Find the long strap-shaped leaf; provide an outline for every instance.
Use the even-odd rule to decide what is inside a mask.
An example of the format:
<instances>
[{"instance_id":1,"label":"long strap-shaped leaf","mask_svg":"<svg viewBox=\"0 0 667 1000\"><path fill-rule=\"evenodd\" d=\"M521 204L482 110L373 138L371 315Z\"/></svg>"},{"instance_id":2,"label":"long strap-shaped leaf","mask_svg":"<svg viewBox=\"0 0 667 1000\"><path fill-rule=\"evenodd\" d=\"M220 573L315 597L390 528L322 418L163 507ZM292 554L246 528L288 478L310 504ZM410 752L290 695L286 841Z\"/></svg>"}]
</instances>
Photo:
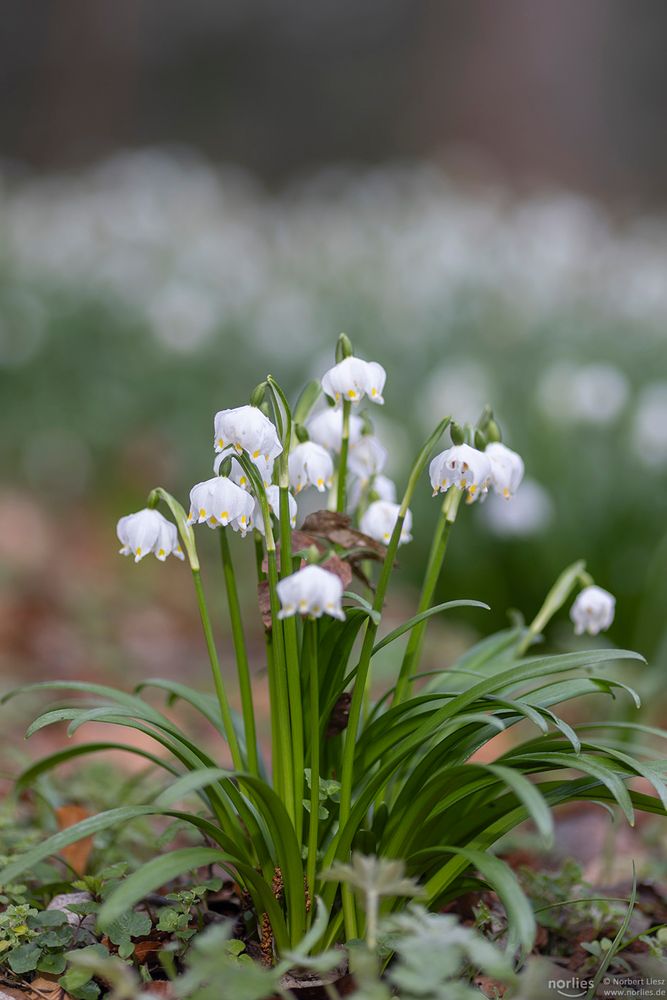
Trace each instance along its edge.
<instances>
[{"instance_id":1,"label":"long strap-shaped leaf","mask_svg":"<svg viewBox=\"0 0 667 1000\"><path fill-rule=\"evenodd\" d=\"M447 845L419 852L410 859L411 864L442 854L456 854L468 865L474 866L497 893L506 910L508 918L508 934L507 951L511 956L519 946L523 955L528 954L533 947L536 931L536 924L532 908L511 868L500 859L488 853L470 848Z\"/></svg>"}]
</instances>

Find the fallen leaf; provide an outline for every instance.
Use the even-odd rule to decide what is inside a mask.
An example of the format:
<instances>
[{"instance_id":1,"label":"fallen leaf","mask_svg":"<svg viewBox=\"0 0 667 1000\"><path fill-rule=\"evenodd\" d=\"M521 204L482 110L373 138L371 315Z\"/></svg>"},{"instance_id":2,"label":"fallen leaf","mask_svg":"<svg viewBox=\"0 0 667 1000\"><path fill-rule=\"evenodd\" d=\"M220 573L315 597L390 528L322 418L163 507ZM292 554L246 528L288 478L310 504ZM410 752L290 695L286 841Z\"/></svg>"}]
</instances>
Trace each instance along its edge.
<instances>
[{"instance_id":1,"label":"fallen leaf","mask_svg":"<svg viewBox=\"0 0 667 1000\"><path fill-rule=\"evenodd\" d=\"M60 853L61 857L69 864L78 875L85 874L93 843L93 837L85 837L63 848ZM68 804L55 809L57 822L60 830L64 830L89 817L90 813L82 806L74 804Z\"/></svg>"}]
</instances>

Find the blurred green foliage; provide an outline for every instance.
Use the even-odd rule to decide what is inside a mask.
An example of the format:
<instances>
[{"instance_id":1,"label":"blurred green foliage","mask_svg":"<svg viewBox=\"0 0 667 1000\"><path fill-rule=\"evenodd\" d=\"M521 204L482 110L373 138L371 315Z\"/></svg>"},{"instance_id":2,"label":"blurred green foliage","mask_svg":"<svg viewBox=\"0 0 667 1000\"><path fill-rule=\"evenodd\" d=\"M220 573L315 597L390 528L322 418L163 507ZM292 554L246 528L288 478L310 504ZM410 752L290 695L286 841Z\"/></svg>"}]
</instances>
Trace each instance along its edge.
<instances>
[{"instance_id":1,"label":"blurred green foliage","mask_svg":"<svg viewBox=\"0 0 667 1000\"><path fill-rule=\"evenodd\" d=\"M6 179L0 228L0 390L4 431L0 444L3 480L35 493L50 510L100 503L112 529L116 516L143 503L145 493L159 481L184 499L191 484L211 475L213 412L241 404L269 370L291 394L333 362L334 337L344 328L361 356L380 361L387 369L386 406L371 413L390 452L389 473L403 484L409 454L443 414L473 420L485 402L492 403L507 444L523 454L530 484L512 525L494 498L459 517L438 599L469 596L492 604L482 628L497 628L512 606L531 618L554 576L568 563L583 556L597 582L619 598L611 639L667 664L664 606L667 595L667 544L664 496L667 483L667 295L661 275L667 251L667 224L640 217L617 226L599 207L572 196L546 193L515 201L498 189L465 190L428 166L401 167L362 174L331 170L271 196L238 171L217 172L190 156L147 153L121 157L78 176ZM414 542L400 551L407 579L417 581L431 534L422 521L436 516L427 481L414 504Z\"/></svg>"}]
</instances>

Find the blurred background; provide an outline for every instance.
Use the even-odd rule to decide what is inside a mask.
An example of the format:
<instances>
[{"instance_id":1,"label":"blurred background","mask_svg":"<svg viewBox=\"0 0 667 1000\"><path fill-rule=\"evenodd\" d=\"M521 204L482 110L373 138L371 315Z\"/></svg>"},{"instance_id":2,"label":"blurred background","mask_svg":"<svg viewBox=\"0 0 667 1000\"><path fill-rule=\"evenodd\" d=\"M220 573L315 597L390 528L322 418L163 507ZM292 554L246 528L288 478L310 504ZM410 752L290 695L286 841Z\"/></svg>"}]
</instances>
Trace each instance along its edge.
<instances>
[{"instance_id":1,"label":"blurred background","mask_svg":"<svg viewBox=\"0 0 667 1000\"><path fill-rule=\"evenodd\" d=\"M132 566L117 556L116 519L143 505L147 491L158 482L186 501L191 484L211 475L213 412L246 402L253 386L270 370L291 393L332 363L335 338L345 329L361 356L382 361L390 374L377 428L390 449L390 473L402 484L417 446L443 413L474 420L486 402L493 404L507 443L525 457L528 478L514 501L467 508L459 519L439 597L474 597L492 604L490 615L468 611L430 629L430 666L443 665L474 636L505 625L508 607L532 617L558 571L578 557L618 599L618 615L608 641L637 648L650 658L650 687L659 688L667 665L667 332L667 62L664 58L667 6L646 0L640 11L623 0L548 3L433 0L321 0L317 3L216 0L119 0L3 3L0 124L0 687L39 677L99 675L124 685L149 674L180 676L206 670L189 581L181 564ZM414 505L415 541L401 552L401 585L391 613L412 609L437 507L426 482ZM549 638L563 649L573 641L563 614ZM251 547L238 553L252 607ZM202 528L201 545L213 571L214 539Z\"/></svg>"}]
</instances>

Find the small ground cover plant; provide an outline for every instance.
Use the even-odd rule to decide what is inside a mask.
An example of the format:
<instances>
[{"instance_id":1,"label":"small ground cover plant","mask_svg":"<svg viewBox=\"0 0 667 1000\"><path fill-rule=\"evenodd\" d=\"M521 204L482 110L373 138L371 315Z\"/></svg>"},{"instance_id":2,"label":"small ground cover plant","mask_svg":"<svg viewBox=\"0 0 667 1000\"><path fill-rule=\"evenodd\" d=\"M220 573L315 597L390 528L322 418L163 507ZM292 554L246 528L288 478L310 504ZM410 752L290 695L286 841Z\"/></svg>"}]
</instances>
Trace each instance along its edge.
<instances>
[{"instance_id":1,"label":"small ground cover plant","mask_svg":"<svg viewBox=\"0 0 667 1000\"><path fill-rule=\"evenodd\" d=\"M436 937L454 919L434 916L443 905L481 885L495 890L507 914L506 960L529 954L538 928L531 904L510 867L491 852L501 838L529 819L547 844L553 836L553 807L569 802L596 802L634 822L635 808L664 814L667 794L660 767L637 742L645 728L633 722L571 726L558 707L587 695L635 693L607 669L613 661L642 660L638 654L609 647L546 655L534 649L552 617L570 600L575 633L596 636L614 621L614 597L594 583L581 561L563 571L530 625L519 623L479 642L449 668L423 674L419 666L428 619L463 605L484 609L483 603L467 599L432 605L456 519L492 490L511 503L524 475L522 458L505 445L490 408L473 427L442 417L418 453L402 493L382 474L386 453L363 406L382 406L386 376L382 365L355 357L348 337L340 335L334 367L304 389L293 409L272 375L252 390L249 404L223 410L214 416L214 475L192 487L188 511L161 486L150 492L147 508L119 519L117 530L122 552L138 563L151 553L162 562L171 554L189 565L214 684L210 695L171 679L142 680L132 693L97 684L55 680L18 690L69 690L78 698L47 710L32 723L27 734L67 721L69 735L91 722L136 730L155 743L155 750L110 739L61 749L25 769L18 782L24 788L66 761L109 749L126 749L167 774L164 787L141 803L111 807L53 835L10 859L0 872L0 885L10 884L80 839L156 815L191 827L199 841L159 852L128 875L78 885L90 897L76 913L92 917L126 960L154 922L136 906L183 874L207 867L228 873L243 894L242 939L255 945L267 967L304 966L363 939L371 956L396 951L387 927L406 934L415 923ZM439 508L416 615L386 633L381 619L398 552L422 526L413 523L410 503L427 478ZM241 713L233 712L220 662L199 563L202 524L217 537L232 629ZM270 707L271 755L264 760L258 738L246 629L250 613L263 616ZM69 925L43 926L40 914L12 912L6 919L9 962L24 967L28 956L49 964L52 935L69 934ZM158 930L175 934L183 946L200 929L189 917L210 881L169 893L156 917ZM157 706L154 692L187 703L220 734L219 758ZM254 543L259 607L242 609L228 529ZM397 677L376 701L372 696L373 660L382 649L403 638L407 640ZM478 753L500 732L524 722L535 730L493 759ZM400 954L387 979L410 996L410 961ZM307 491L321 494L325 507L307 515L297 529L298 499ZM637 776L653 788L655 795L627 787ZM495 967L492 955L481 950L477 966ZM68 987L86 992L94 974L74 985ZM468 938L463 934L457 947L467 956Z\"/></svg>"}]
</instances>

